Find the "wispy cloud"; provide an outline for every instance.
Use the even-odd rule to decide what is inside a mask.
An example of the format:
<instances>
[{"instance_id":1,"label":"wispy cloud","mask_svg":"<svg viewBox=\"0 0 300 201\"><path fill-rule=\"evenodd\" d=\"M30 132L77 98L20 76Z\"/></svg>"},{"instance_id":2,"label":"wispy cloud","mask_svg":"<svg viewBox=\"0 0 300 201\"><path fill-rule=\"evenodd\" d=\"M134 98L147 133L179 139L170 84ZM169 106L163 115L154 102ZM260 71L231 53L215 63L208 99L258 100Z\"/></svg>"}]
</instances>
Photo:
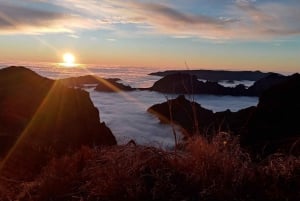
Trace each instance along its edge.
<instances>
[{"instance_id":1,"label":"wispy cloud","mask_svg":"<svg viewBox=\"0 0 300 201\"><path fill-rule=\"evenodd\" d=\"M116 39L114 38L109 38L105 40L112 42L116 42Z\"/></svg>"},{"instance_id":2,"label":"wispy cloud","mask_svg":"<svg viewBox=\"0 0 300 201\"><path fill-rule=\"evenodd\" d=\"M281 36L300 35L300 24L298 23L300 19L300 15L299 11L300 5L300 1L297 6L286 4L288 5L277 3L266 3L257 5L252 1L241 1L241 0L236 3L235 7L231 11L233 15L237 18L239 18L239 22L235 26L235 28L239 28L241 33L246 37L254 37L258 38L262 37L264 38Z\"/></svg>"},{"instance_id":3,"label":"wispy cloud","mask_svg":"<svg viewBox=\"0 0 300 201\"><path fill-rule=\"evenodd\" d=\"M5 1L0 1L0 34L13 34L17 33L26 34L39 34L43 33L64 32L72 33L77 29L82 29L91 28L95 27L94 23L90 23L89 19L83 19L79 16L73 13L68 13L44 10L27 7L23 5L13 4L9 2Z\"/></svg>"},{"instance_id":4,"label":"wispy cloud","mask_svg":"<svg viewBox=\"0 0 300 201\"><path fill-rule=\"evenodd\" d=\"M278 37L296 35L300 35L300 14L299 10L300 6L300 2L295 5L280 3L261 3L254 0L237 0L228 5L224 5L224 11L220 16L188 12L181 9L168 0L156 4L151 1L123 0L103 0L99 1L91 0L54 0L48 2L64 9L64 12L56 12L36 9L14 5L10 5L0 2L0 33L5 31L18 32L25 30L32 33L51 32L75 32L79 30L102 29L107 29L113 32L131 32L130 29L123 30L125 25L134 25L138 31L132 31L132 36L137 33L148 34L162 34L177 38L187 37L206 38L219 40L232 39L261 39Z\"/></svg>"}]
</instances>

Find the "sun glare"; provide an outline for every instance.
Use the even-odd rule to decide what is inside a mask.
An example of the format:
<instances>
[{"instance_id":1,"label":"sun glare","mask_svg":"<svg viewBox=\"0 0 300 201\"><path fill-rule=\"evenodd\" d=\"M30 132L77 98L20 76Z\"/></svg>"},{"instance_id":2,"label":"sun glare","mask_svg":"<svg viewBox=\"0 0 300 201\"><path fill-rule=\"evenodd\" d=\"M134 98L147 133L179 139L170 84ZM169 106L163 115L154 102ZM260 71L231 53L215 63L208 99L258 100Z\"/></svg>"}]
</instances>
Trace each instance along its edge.
<instances>
[{"instance_id":1,"label":"sun glare","mask_svg":"<svg viewBox=\"0 0 300 201\"><path fill-rule=\"evenodd\" d=\"M63 65L67 67L74 67L75 65L75 58L73 54L71 53L65 53L63 56L63 61L64 61Z\"/></svg>"}]
</instances>

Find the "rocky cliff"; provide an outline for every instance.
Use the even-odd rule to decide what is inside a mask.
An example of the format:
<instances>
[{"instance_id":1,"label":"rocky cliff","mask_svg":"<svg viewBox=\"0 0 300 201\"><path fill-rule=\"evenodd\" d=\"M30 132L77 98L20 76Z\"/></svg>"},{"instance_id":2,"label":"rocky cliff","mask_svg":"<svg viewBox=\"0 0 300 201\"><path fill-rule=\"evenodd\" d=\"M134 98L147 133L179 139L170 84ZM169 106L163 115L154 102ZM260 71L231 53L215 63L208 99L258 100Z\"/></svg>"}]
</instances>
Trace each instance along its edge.
<instances>
[{"instance_id":1,"label":"rocky cliff","mask_svg":"<svg viewBox=\"0 0 300 201\"><path fill-rule=\"evenodd\" d=\"M0 70L0 150L2 154L11 149L13 145L20 147L24 144L41 147L48 147L58 153L77 148L83 145L93 146L102 145L111 145L116 144L115 138L108 127L104 123L100 123L99 112L94 106L90 98L88 93L82 90L69 88L53 80L42 77L34 72L23 67L10 67Z\"/></svg>"}]
</instances>

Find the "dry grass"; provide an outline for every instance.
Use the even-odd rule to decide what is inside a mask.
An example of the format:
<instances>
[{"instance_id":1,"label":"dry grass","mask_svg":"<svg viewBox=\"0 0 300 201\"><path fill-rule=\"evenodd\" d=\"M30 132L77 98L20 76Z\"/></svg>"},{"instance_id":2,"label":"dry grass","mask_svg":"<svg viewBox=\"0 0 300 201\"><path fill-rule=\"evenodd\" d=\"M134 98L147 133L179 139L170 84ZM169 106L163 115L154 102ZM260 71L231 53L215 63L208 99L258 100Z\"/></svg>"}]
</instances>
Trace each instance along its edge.
<instances>
[{"instance_id":1,"label":"dry grass","mask_svg":"<svg viewBox=\"0 0 300 201\"><path fill-rule=\"evenodd\" d=\"M210 139L198 137L189 140L182 150L176 152L162 150L157 148L131 145L110 147L94 149L88 148L83 148L72 154L53 159L31 180L13 184L13 181L6 181L0 178L0 200L49 201L71 200L90 201L98 200L105 201L123 200L127 201L148 200L220 200L224 201L228 200L296 200L300 200L299 190L300 184L300 157L287 156L276 154L258 163L251 160L247 153L240 148L238 140L225 133L221 133Z\"/></svg>"}]
</instances>

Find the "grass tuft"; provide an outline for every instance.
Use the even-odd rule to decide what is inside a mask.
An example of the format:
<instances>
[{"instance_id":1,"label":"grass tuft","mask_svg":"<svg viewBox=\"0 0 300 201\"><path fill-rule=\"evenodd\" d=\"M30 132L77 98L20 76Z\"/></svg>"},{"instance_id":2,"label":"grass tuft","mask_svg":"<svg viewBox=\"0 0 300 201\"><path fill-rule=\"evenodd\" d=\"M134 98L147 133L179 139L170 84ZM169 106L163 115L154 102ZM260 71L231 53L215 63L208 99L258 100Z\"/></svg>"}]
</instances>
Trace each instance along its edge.
<instances>
[{"instance_id":1,"label":"grass tuft","mask_svg":"<svg viewBox=\"0 0 300 201\"><path fill-rule=\"evenodd\" d=\"M260 162L252 161L247 152L241 149L238 139L226 133L220 133L209 139L198 136L187 141L183 148L175 152L151 147L129 145L98 148L94 149L83 147L75 153L52 159L35 177L30 180L19 183L15 183L0 178L0 200L28 200L41 201L49 200L54 201L69 200L92 201L96 200L109 201L123 200L128 201L149 200L168 200L172 201L183 200L212 200L221 201L238 200L242 201L263 200L300 200L299 190L300 184L300 157L279 154L275 154Z\"/></svg>"}]
</instances>

